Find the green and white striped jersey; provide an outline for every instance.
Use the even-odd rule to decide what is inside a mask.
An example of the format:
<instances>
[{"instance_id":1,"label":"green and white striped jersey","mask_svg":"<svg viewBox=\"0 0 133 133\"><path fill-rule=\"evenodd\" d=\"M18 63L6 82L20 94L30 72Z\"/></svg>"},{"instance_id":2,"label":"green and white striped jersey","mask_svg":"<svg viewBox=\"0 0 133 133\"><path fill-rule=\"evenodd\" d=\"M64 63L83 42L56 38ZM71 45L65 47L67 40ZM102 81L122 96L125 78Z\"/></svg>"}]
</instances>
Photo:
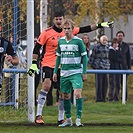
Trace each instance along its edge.
<instances>
[{"instance_id":1,"label":"green and white striped jersey","mask_svg":"<svg viewBox=\"0 0 133 133\"><path fill-rule=\"evenodd\" d=\"M71 40L67 42L65 37L60 38L59 42L58 43L58 47L56 53L57 56L60 56L61 73L61 76L67 77L68 76L79 73L82 73L83 69L81 65L82 64L81 61L82 56L86 55L87 54L85 46L82 40L83 39L81 39L76 36L73 36L75 37Z\"/></svg>"}]
</instances>

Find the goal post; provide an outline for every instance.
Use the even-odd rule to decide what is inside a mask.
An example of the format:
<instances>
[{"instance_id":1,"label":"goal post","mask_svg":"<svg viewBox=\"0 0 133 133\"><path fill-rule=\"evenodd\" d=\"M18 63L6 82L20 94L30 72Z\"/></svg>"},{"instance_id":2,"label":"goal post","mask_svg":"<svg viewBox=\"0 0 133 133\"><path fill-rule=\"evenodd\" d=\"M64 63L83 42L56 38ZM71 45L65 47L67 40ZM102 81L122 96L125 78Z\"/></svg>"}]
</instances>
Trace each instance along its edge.
<instances>
[{"instance_id":1,"label":"goal post","mask_svg":"<svg viewBox=\"0 0 133 133\"><path fill-rule=\"evenodd\" d=\"M8 40L11 33L12 33L13 39L13 46L15 50L17 46L17 39L19 35L20 42L19 44L25 49L26 46L27 48L27 68L22 69L17 67L7 69L3 69L3 75L5 75L5 73L9 73L15 76L9 78L10 83L11 81L11 86L9 82L3 82L2 92L2 99L0 102L0 122L21 122L23 121L34 122L35 115L34 94L34 77L31 77L27 75L27 69L31 66L32 60L32 53L34 45L34 0L5 0L7 1L2 0L1 2L0 0L0 6L2 7L0 10L0 18L2 21L2 36ZM6 97L5 93L7 90L7 88L13 93ZM7 97L10 101L5 101ZM5 77L3 77L3 81L5 80ZM10 100L9 97L13 97L13 99L11 98ZM23 74L23 77L19 76Z\"/></svg>"},{"instance_id":2,"label":"goal post","mask_svg":"<svg viewBox=\"0 0 133 133\"><path fill-rule=\"evenodd\" d=\"M28 58L28 69L31 65L32 61L32 54L31 49L33 52L34 42L34 0L27 0L27 44L28 52L27 50ZM32 77L28 76L28 121L30 122L34 122L35 113L34 96L34 77Z\"/></svg>"}]
</instances>

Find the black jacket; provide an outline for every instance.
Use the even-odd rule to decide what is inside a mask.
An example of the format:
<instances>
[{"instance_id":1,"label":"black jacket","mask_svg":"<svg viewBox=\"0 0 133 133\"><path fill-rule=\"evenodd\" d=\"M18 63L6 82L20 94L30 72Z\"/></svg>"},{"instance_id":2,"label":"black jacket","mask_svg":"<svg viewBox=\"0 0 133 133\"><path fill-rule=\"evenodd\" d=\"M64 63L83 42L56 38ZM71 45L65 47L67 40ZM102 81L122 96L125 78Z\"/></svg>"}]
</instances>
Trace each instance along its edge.
<instances>
[{"instance_id":1,"label":"black jacket","mask_svg":"<svg viewBox=\"0 0 133 133\"><path fill-rule=\"evenodd\" d=\"M122 52L122 57L124 61L124 64L126 68L124 69L131 69L131 62L130 49L128 44L124 42L122 42L119 47L120 47L120 49Z\"/></svg>"},{"instance_id":2,"label":"black jacket","mask_svg":"<svg viewBox=\"0 0 133 133\"><path fill-rule=\"evenodd\" d=\"M111 45L109 48L109 55L110 65L110 69L118 69L116 70L120 69L118 70L124 69L125 69L125 68L122 55L122 51L120 50L115 50Z\"/></svg>"},{"instance_id":3,"label":"black jacket","mask_svg":"<svg viewBox=\"0 0 133 133\"><path fill-rule=\"evenodd\" d=\"M4 56L5 58L4 54L7 54L12 56L16 56L16 53L13 48L10 42L4 38L2 36L0 39L0 69L2 69L4 61Z\"/></svg>"}]
</instances>

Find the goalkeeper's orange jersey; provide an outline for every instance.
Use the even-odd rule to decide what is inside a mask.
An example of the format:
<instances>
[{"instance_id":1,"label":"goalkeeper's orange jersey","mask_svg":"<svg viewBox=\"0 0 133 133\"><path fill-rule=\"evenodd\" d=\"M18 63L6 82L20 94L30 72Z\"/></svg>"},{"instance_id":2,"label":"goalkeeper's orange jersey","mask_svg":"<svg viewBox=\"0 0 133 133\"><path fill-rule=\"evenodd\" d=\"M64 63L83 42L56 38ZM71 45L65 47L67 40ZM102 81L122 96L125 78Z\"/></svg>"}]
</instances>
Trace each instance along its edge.
<instances>
[{"instance_id":1,"label":"goalkeeper's orange jersey","mask_svg":"<svg viewBox=\"0 0 133 133\"><path fill-rule=\"evenodd\" d=\"M45 53L44 55L41 63L42 67L47 66L51 68L54 68L55 67L56 59L56 51L58 43L58 40L65 35L63 30L60 32L55 31L53 28L54 27L51 27L47 29L42 32L39 37L37 41L40 45L44 46L45 44ZM74 28L73 32L74 36L76 33L77 35L79 31L79 27L75 27L77 28Z\"/></svg>"}]
</instances>

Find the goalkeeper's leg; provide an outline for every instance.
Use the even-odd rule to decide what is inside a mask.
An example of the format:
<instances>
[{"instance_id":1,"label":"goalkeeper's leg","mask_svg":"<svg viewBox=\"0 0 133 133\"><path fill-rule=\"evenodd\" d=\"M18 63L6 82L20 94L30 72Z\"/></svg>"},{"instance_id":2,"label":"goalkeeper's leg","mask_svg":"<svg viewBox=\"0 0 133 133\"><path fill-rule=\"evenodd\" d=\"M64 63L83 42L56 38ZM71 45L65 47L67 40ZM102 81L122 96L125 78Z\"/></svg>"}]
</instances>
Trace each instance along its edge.
<instances>
[{"instance_id":1,"label":"goalkeeper's leg","mask_svg":"<svg viewBox=\"0 0 133 133\"><path fill-rule=\"evenodd\" d=\"M43 75L42 73L43 77L42 76L43 79L42 88L38 96L38 100L37 111L36 116L35 123L40 124L44 124L43 120L42 119L42 110L46 101L48 90L49 92L52 82L53 70L55 69L48 67L43 67L42 69L43 71Z\"/></svg>"},{"instance_id":2,"label":"goalkeeper's leg","mask_svg":"<svg viewBox=\"0 0 133 133\"><path fill-rule=\"evenodd\" d=\"M39 92L38 99L37 110L35 122L37 124L44 124L42 117L42 110L46 101L46 97L48 92L42 89L41 88L40 94Z\"/></svg>"}]
</instances>

